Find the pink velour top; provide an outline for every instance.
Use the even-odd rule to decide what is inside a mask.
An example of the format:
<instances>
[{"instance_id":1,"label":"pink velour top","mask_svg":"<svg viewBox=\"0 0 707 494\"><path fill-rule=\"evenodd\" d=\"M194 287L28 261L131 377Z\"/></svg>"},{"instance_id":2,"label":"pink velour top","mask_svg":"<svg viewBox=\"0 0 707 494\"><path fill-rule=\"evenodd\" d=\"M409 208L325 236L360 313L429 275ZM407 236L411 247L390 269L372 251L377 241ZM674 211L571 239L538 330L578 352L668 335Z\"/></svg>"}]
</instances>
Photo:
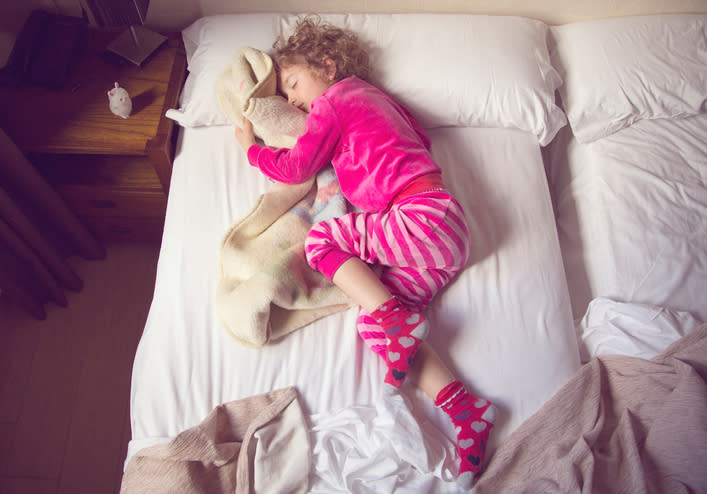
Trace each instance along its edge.
<instances>
[{"instance_id":1,"label":"pink velour top","mask_svg":"<svg viewBox=\"0 0 707 494\"><path fill-rule=\"evenodd\" d=\"M304 182L330 161L333 165L344 196L354 205L363 210L374 212L383 210L402 189L416 178L441 171L429 151L430 141L426 133L405 109L382 91L358 78L350 77L336 83L311 103L311 111L306 122L306 130L292 149L267 147L252 145L247 153L250 163L272 179L282 182L295 184Z\"/></svg>"}]
</instances>

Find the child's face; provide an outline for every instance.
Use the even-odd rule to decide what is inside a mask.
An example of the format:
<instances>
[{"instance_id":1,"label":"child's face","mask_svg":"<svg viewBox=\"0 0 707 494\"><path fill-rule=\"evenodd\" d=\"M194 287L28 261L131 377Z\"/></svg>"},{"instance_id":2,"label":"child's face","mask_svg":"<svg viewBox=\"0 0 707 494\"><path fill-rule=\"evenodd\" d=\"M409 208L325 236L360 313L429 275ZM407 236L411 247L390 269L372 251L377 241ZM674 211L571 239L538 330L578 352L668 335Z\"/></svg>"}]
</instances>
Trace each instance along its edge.
<instances>
[{"instance_id":1,"label":"child's face","mask_svg":"<svg viewBox=\"0 0 707 494\"><path fill-rule=\"evenodd\" d=\"M326 76L313 71L308 65L302 64L295 64L281 68L280 73L280 82L281 88L287 97L289 103L297 107L306 112L310 112L311 108L311 102L316 98L320 96L332 85L333 81L328 80Z\"/></svg>"}]
</instances>

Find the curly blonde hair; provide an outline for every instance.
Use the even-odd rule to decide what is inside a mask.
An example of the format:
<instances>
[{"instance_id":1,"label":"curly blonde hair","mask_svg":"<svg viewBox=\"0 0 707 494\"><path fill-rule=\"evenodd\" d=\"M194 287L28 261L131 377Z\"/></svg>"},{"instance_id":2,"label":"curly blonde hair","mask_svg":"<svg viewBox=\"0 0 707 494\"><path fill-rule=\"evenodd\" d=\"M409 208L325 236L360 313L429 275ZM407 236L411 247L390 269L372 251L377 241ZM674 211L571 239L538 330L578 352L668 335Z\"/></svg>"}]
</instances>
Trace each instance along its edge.
<instances>
[{"instance_id":1,"label":"curly blonde hair","mask_svg":"<svg viewBox=\"0 0 707 494\"><path fill-rule=\"evenodd\" d=\"M366 81L369 74L369 60L367 51L360 40L354 33L324 22L317 16L310 15L298 20L293 34L288 38L279 37L273 45L275 62L278 67L284 67L304 63L322 77L326 72L325 59L332 59L336 65L335 82L354 75Z\"/></svg>"}]
</instances>

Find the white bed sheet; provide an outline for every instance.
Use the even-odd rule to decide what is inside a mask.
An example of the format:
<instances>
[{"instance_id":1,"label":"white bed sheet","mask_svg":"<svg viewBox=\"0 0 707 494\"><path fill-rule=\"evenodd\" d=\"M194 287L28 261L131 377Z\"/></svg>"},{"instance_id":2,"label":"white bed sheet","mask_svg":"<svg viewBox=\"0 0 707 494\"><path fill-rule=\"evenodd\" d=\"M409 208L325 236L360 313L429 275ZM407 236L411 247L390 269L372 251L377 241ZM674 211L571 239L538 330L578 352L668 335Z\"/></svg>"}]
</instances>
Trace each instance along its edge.
<instances>
[{"instance_id":1,"label":"white bed sheet","mask_svg":"<svg viewBox=\"0 0 707 494\"><path fill-rule=\"evenodd\" d=\"M451 423L419 391L406 384L403 400L382 398L384 363L363 344L355 329L356 308L323 319L259 350L240 347L219 324L212 304L218 277L218 248L227 227L246 213L270 183L247 163L228 126L181 129L170 192L153 302L134 363L131 398L132 439L127 458L143 447L165 441L202 420L215 405L292 385L297 387L315 439L312 492L366 492L375 484L375 492L456 492L456 485L450 481L456 469ZM471 264L436 300L428 311L433 325L429 340L467 385L499 406L499 417L488 448L490 455L500 441L540 407L580 366L550 195L536 137L516 129L444 128L430 130L434 153L443 168L445 181L467 210L473 242Z\"/></svg>"},{"instance_id":2,"label":"white bed sheet","mask_svg":"<svg viewBox=\"0 0 707 494\"><path fill-rule=\"evenodd\" d=\"M588 312L592 302L603 320L617 319L621 310L628 319L645 306L657 313L681 314L674 321L707 320L707 151L707 114L689 118L644 120L610 136L587 144L578 143L565 127L551 147L550 171L559 235L571 297L574 318L579 322L578 331L583 334L591 323L594 334L588 356L598 354L600 347L628 350L631 346L631 329L606 326L598 330L598 318ZM692 325L682 329L658 324L658 319L648 333L635 336L654 349L661 349ZM639 354L644 351L634 346ZM649 333L655 334L652 342Z\"/></svg>"}]
</instances>

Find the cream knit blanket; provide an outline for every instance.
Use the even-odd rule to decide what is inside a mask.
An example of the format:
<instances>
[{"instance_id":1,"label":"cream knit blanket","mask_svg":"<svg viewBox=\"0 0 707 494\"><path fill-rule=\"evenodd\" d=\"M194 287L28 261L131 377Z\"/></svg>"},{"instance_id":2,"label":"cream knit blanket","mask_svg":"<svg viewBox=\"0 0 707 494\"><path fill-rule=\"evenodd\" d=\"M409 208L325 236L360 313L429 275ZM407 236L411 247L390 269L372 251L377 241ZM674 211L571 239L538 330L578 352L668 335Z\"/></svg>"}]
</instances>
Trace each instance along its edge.
<instances>
[{"instance_id":1,"label":"cream knit blanket","mask_svg":"<svg viewBox=\"0 0 707 494\"><path fill-rule=\"evenodd\" d=\"M333 168L327 167L315 177L300 185L274 184L269 191L260 197L251 212L237 222L225 233L220 250L220 278L215 299L216 312L222 324L238 342L250 347L260 347L322 317L349 308L353 303L325 277L308 266L304 253L304 240L312 225L326 218L340 216L348 212L348 204L342 195ZM255 133L268 145L292 147L305 128L306 114L288 103L276 93L276 76L270 56L247 46L239 51L219 81L217 88L220 103L224 111L234 123L240 125L244 116L253 122Z\"/></svg>"},{"instance_id":2,"label":"cream knit blanket","mask_svg":"<svg viewBox=\"0 0 707 494\"><path fill-rule=\"evenodd\" d=\"M219 493L302 494L307 492L311 465L311 443L306 423L295 388L289 387L264 394L226 403L215 408L200 424L182 432L167 444L147 447L135 454L127 464L121 483L120 494L143 494L166 493L174 494Z\"/></svg>"}]
</instances>

